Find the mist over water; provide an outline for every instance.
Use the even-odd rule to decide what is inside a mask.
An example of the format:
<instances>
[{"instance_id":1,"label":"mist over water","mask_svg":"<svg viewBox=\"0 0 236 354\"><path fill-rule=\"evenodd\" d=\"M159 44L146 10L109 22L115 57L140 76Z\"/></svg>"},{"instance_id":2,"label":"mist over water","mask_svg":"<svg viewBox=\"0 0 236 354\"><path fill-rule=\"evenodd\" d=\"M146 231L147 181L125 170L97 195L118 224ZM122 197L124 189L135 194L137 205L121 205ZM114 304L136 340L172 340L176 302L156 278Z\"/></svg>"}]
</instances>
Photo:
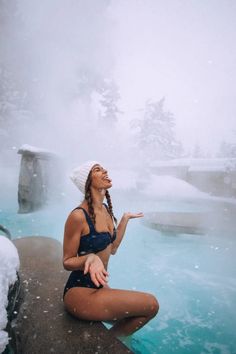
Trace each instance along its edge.
<instances>
[{"instance_id":1,"label":"mist over water","mask_svg":"<svg viewBox=\"0 0 236 354\"><path fill-rule=\"evenodd\" d=\"M194 143L198 143L203 151L215 153L222 137L232 141L235 137L232 131L236 126L235 119L236 106L233 94L236 81L235 58L235 5L233 1L217 3L210 1L202 3L194 1L168 1L164 3L150 0L145 3L139 0L127 2L123 1L48 1L11 0L0 2L1 30L0 36L1 66L1 152L16 162L15 151L10 150L26 143L58 152L73 164L92 158L113 161L132 162L137 154L133 140L131 121L140 116L146 101L150 99L157 101L166 96L165 109L173 112L176 124L175 131L186 152L192 151ZM101 100L109 101L110 94L110 105L107 110ZM109 117L109 110L113 104L113 117Z\"/></svg>"},{"instance_id":2,"label":"mist over water","mask_svg":"<svg viewBox=\"0 0 236 354\"><path fill-rule=\"evenodd\" d=\"M6 107L2 122L4 127L4 118L12 117L8 131L12 134L5 138L5 151L13 146L18 147L24 143L48 149L54 151L68 159L77 163L92 157L97 159L108 150L112 130L106 130L107 125L99 123L99 113L103 108L99 102L102 98L101 93L112 80L113 56L111 48L110 28L112 23L107 14L108 1L69 1L41 1L13 1L0 3L4 10L1 37L1 49L2 75L11 75L11 80L14 87L15 101ZM6 77L5 81L9 86L10 79Z\"/></svg>"}]
</instances>

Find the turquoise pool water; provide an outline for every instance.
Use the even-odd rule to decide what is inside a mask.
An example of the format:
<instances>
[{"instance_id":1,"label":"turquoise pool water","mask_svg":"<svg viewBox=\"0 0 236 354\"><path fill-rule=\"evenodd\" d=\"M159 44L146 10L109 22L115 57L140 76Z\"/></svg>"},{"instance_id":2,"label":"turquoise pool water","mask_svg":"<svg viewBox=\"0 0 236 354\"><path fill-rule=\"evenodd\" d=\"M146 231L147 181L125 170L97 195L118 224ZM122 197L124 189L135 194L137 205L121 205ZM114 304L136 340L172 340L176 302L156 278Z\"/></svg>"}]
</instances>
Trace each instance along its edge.
<instances>
[{"instance_id":1,"label":"turquoise pool water","mask_svg":"<svg viewBox=\"0 0 236 354\"><path fill-rule=\"evenodd\" d=\"M182 354L218 353L227 354L236 353L236 341L235 337L236 319L236 240L233 234L193 235L186 234L170 235L145 227L138 219L130 221L124 240L115 256L111 256L109 268L111 287L144 291L153 293L158 298L160 305L160 311L156 317L132 336L131 348L135 353L150 354L167 354L171 353ZM0 223L7 227L14 237L37 235L51 236L62 241L64 222L69 212L74 206L67 203L61 203L58 207L49 207L44 210L29 214L20 215L16 213L17 205L7 209L0 208ZM130 199L126 203L126 210L140 211L142 204ZM117 212L118 218L122 213L120 206L125 201L118 198L119 202ZM144 211L151 210L151 204L145 204ZM168 205L171 211L172 205Z\"/></svg>"}]
</instances>

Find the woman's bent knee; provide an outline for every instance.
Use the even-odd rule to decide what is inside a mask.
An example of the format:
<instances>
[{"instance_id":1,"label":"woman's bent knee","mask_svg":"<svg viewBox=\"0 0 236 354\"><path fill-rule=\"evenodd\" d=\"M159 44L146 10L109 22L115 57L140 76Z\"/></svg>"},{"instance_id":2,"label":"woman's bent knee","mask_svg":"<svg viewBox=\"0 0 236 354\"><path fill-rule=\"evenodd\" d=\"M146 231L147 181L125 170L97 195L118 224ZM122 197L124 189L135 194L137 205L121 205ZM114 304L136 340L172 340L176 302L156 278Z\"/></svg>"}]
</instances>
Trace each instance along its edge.
<instances>
[{"instance_id":1,"label":"woman's bent knee","mask_svg":"<svg viewBox=\"0 0 236 354\"><path fill-rule=\"evenodd\" d=\"M150 295L150 317L152 318L156 316L159 310L159 303L155 296L151 294Z\"/></svg>"}]
</instances>

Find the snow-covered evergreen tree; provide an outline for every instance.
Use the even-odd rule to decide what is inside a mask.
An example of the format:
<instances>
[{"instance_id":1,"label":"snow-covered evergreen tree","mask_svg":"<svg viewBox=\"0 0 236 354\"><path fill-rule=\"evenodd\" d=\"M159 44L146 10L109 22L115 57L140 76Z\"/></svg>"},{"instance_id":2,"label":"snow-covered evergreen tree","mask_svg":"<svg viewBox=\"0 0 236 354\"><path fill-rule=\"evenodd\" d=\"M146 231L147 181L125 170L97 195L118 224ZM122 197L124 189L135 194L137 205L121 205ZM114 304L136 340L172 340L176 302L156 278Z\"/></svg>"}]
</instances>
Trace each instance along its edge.
<instances>
[{"instance_id":1,"label":"snow-covered evergreen tree","mask_svg":"<svg viewBox=\"0 0 236 354\"><path fill-rule=\"evenodd\" d=\"M99 105L98 112L99 123L105 124L112 125L118 121L118 114L122 113L119 109L117 103L120 98L119 90L117 85L113 79L105 78L98 73L95 73L88 70L83 69L80 73L78 80L77 87L78 87L77 92L78 95L81 99L89 101L91 104L92 96L94 93L98 95L98 101Z\"/></svg>"},{"instance_id":2,"label":"snow-covered evergreen tree","mask_svg":"<svg viewBox=\"0 0 236 354\"><path fill-rule=\"evenodd\" d=\"M202 158L204 157L204 153L201 148L198 142L196 143L195 144L193 148L192 155L192 157L197 158Z\"/></svg>"},{"instance_id":3,"label":"snow-covered evergreen tree","mask_svg":"<svg viewBox=\"0 0 236 354\"><path fill-rule=\"evenodd\" d=\"M102 111L104 111L100 113L100 118L102 121L102 123L107 123L110 125L116 123L118 119L118 114L123 113L118 109L117 102L120 98L118 87L114 81L115 80L104 80L104 83L102 87L98 90L102 97L100 101L101 107L102 105Z\"/></svg>"},{"instance_id":4,"label":"snow-covered evergreen tree","mask_svg":"<svg viewBox=\"0 0 236 354\"><path fill-rule=\"evenodd\" d=\"M218 157L236 157L236 141L234 142L227 142L224 140L223 139L220 145L219 150L217 154ZM234 133L236 137L236 132L234 132Z\"/></svg>"},{"instance_id":5,"label":"snow-covered evergreen tree","mask_svg":"<svg viewBox=\"0 0 236 354\"><path fill-rule=\"evenodd\" d=\"M133 122L133 127L137 128L136 141L136 146L139 150L143 159L148 162L154 161L160 159L170 159L180 157L183 155L183 149L182 145L176 138L174 130L175 125L175 121L174 117L172 113L164 110L164 104L165 98L162 98L161 100L153 102L149 100L146 103L142 119L138 119Z\"/></svg>"},{"instance_id":6,"label":"snow-covered evergreen tree","mask_svg":"<svg viewBox=\"0 0 236 354\"><path fill-rule=\"evenodd\" d=\"M12 128L15 124L12 112L16 109L16 104L18 93L15 88L14 81L11 76L9 72L1 65L0 70L0 150L6 147L10 137L11 126Z\"/></svg>"}]
</instances>

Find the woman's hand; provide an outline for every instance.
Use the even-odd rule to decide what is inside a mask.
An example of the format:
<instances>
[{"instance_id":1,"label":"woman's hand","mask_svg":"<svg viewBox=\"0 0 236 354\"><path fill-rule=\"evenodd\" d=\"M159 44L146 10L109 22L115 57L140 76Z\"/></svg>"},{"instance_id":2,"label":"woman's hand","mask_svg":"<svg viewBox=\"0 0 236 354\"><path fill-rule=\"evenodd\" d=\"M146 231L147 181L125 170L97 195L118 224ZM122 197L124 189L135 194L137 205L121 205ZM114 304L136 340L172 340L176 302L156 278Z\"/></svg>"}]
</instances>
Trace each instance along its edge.
<instances>
[{"instance_id":1,"label":"woman's hand","mask_svg":"<svg viewBox=\"0 0 236 354\"><path fill-rule=\"evenodd\" d=\"M84 270L84 274L86 274L88 272L90 273L91 279L96 286L99 286L101 283L103 286L107 284L109 275L105 268L104 267L103 263L99 257L95 254L90 254L92 255L89 255L85 262Z\"/></svg>"},{"instance_id":2,"label":"woman's hand","mask_svg":"<svg viewBox=\"0 0 236 354\"><path fill-rule=\"evenodd\" d=\"M125 214L124 212L124 217L128 220L130 219L143 217L145 215L141 212L137 213L126 212Z\"/></svg>"}]
</instances>

